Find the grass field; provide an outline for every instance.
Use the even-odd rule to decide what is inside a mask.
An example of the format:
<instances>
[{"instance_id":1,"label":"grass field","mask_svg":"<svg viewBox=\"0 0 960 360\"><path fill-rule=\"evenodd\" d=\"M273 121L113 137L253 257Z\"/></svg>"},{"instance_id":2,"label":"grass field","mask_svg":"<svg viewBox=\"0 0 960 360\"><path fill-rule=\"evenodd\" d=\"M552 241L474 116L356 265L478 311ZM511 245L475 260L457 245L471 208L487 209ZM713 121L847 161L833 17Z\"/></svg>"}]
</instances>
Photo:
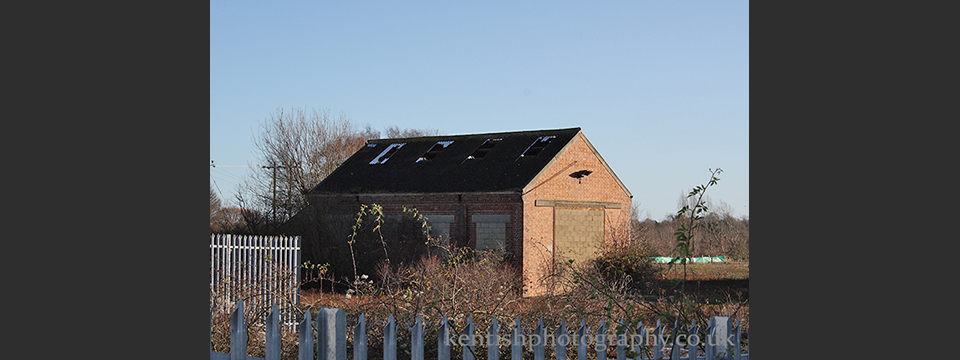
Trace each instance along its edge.
<instances>
[{"instance_id":1,"label":"grass field","mask_svg":"<svg viewBox=\"0 0 960 360\"><path fill-rule=\"evenodd\" d=\"M736 280L749 279L749 261L728 261L720 263L693 263L687 264L687 280ZM663 274L666 279L683 279L683 265L675 264L671 269L667 264L662 264Z\"/></svg>"}]
</instances>

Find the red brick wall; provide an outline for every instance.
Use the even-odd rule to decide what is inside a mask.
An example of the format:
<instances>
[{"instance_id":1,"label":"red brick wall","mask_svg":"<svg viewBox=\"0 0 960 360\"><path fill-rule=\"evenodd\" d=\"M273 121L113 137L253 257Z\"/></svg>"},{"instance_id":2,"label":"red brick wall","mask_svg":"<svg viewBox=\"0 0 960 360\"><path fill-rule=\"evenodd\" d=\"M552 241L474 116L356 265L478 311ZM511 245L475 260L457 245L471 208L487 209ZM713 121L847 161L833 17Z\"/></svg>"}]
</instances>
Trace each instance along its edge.
<instances>
[{"instance_id":1,"label":"red brick wall","mask_svg":"<svg viewBox=\"0 0 960 360\"><path fill-rule=\"evenodd\" d=\"M377 204L383 207L385 215L402 215L404 207L417 210L422 215L452 215L456 221L450 225L450 242L458 247L476 248L476 224L471 221L473 215L510 215L510 221L506 225L505 250L518 261L515 265L520 266L519 260L522 248L521 240L523 236L523 208L519 192L505 193L422 194L380 194L312 196L313 203L329 203L331 200L355 209L361 204Z\"/></svg>"},{"instance_id":2,"label":"red brick wall","mask_svg":"<svg viewBox=\"0 0 960 360\"><path fill-rule=\"evenodd\" d=\"M450 226L451 244L476 248L476 225L471 221L472 215L510 215L510 221L506 226L505 250L517 260L516 265L522 266L525 282L525 295L536 295L545 293L548 289L538 281L548 272L554 260L554 207L536 205L536 200L549 200L615 203L621 204L618 209L604 208L605 243L609 243L615 230L629 224L631 199L593 151L585 138L580 134L573 139L564 152L559 155L534 183L527 186L524 193L399 194L336 195L312 196L310 202L332 208L331 203L343 204L355 214L359 204L378 204L384 207L385 214L403 214L402 207L413 208L426 215L453 215L456 221ZM591 170L591 174L579 180L568 175L578 170Z\"/></svg>"},{"instance_id":3,"label":"red brick wall","mask_svg":"<svg viewBox=\"0 0 960 360\"><path fill-rule=\"evenodd\" d=\"M538 282L549 270L554 260L554 207L536 206L536 200L588 201L593 202L620 203L620 209L604 208L605 242L611 242L614 229L629 224L631 202L631 198L623 189L591 149L584 137L580 134L571 141L567 148L532 185L528 186L523 196L524 226L523 270L525 278L525 295L540 295L547 291L546 285ZM578 180L568 175L578 170L591 170L591 174Z\"/></svg>"}]
</instances>

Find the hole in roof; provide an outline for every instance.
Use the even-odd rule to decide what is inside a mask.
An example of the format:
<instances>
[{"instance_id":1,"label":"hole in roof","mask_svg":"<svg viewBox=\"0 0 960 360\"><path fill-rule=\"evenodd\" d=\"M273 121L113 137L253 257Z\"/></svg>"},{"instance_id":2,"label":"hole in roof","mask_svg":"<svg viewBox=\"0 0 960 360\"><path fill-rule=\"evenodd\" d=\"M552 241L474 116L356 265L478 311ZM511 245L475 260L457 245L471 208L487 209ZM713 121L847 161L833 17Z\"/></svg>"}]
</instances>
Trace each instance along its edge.
<instances>
[{"instance_id":1,"label":"hole in roof","mask_svg":"<svg viewBox=\"0 0 960 360\"><path fill-rule=\"evenodd\" d=\"M386 149L370 162L370 164L382 164L386 162L392 155L396 153L396 151L405 145L405 143L394 143L389 145Z\"/></svg>"},{"instance_id":2,"label":"hole in roof","mask_svg":"<svg viewBox=\"0 0 960 360\"><path fill-rule=\"evenodd\" d=\"M470 155L466 159L477 159L482 158L497 144L503 140L500 138L493 139L488 139Z\"/></svg>"},{"instance_id":3,"label":"hole in roof","mask_svg":"<svg viewBox=\"0 0 960 360\"><path fill-rule=\"evenodd\" d=\"M432 159L444 149L448 146L454 142L452 141L439 141L428 150L424 155L419 158L416 162L424 161Z\"/></svg>"},{"instance_id":4,"label":"hole in roof","mask_svg":"<svg viewBox=\"0 0 960 360\"><path fill-rule=\"evenodd\" d=\"M550 143L550 141L556 137L554 134L549 136L542 136L537 138L524 152L521 156L534 156L538 154L542 151L545 146Z\"/></svg>"}]
</instances>

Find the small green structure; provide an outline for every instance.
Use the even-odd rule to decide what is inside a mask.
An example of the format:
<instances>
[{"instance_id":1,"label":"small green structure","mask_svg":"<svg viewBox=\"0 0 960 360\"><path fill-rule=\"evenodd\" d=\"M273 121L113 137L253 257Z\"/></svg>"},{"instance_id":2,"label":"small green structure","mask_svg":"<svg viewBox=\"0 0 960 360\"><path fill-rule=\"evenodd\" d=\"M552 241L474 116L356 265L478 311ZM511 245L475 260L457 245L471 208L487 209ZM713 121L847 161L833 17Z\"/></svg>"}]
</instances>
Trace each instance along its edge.
<instances>
[{"instance_id":1,"label":"small green structure","mask_svg":"<svg viewBox=\"0 0 960 360\"><path fill-rule=\"evenodd\" d=\"M704 263L723 262L727 260L727 258L723 256L718 256L716 257L694 257L689 259L687 263ZM668 263L670 262L675 258L671 257L651 257L652 261L658 263Z\"/></svg>"}]
</instances>

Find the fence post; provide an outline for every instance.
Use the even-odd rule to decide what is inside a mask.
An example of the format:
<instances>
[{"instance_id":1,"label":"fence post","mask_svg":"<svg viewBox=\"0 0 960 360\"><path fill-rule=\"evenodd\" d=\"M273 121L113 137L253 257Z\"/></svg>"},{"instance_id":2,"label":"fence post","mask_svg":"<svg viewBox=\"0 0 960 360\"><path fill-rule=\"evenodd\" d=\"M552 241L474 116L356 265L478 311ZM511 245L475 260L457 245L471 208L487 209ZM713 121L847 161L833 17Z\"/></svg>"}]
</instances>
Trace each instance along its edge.
<instances>
[{"instance_id":1,"label":"fence post","mask_svg":"<svg viewBox=\"0 0 960 360\"><path fill-rule=\"evenodd\" d=\"M531 339L531 345L533 346L534 354L534 360L545 360L545 330L543 324L543 320L541 316L538 322L538 326L534 329L533 333L533 337Z\"/></svg>"},{"instance_id":2,"label":"fence post","mask_svg":"<svg viewBox=\"0 0 960 360\"><path fill-rule=\"evenodd\" d=\"M209 329L210 339L210 351L213 352L212 338L213 328L213 324L212 320L213 314L214 309L211 309L210 316L210 325Z\"/></svg>"},{"instance_id":3,"label":"fence post","mask_svg":"<svg viewBox=\"0 0 960 360\"><path fill-rule=\"evenodd\" d=\"M240 284L242 284L242 288L240 290L240 296L244 296L248 295L249 288L246 284L250 284L252 279L249 276L249 272L252 261L249 256L250 241L251 237L242 237L239 245L241 261L240 268Z\"/></svg>"},{"instance_id":4,"label":"fence post","mask_svg":"<svg viewBox=\"0 0 960 360\"><path fill-rule=\"evenodd\" d=\"M601 319L600 325L598 329L597 338L597 343L595 346L597 353L597 360L607 360L607 348L608 344L607 333L607 326L605 322L605 319Z\"/></svg>"},{"instance_id":5,"label":"fence post","mask_svg":"<svg viewBox=\"0 0 960 360\"><path fill-rule=\"evenodd\" d=\"M700 326L696 325L696 319L694 319L691 324L691 328L690 335L697 335L697 342L693 343L688 340L688 354L692 360L697 358L699 350L697 346L700 342L699 332Z\"/></svg>"},{"instance_id":6,"label":"fence post","mask_svg":"<svg viewBox=\"0 0 960 360\"><path fill-rule=\"evenodd\" d=\"M438 360L450 360L450 356L451 344L449 343L450 339L450 333L448 321L446 315L442 315L438 329Z\"/></svg>"},{"instance_id":7,"label":"fence post","mask_svg":"<svg viewBox=\"0 0 960 360\"><path fill-rule=\"evenodd\" d=\"M300 295L299 286L301 273L300 272L300 267L302 260L301 240L302 240L300 236L295 236L293 240L294 250L293 248L294 256L294 275L291 281L295 286L297 290L294 295L295 299L294 304L300 304Z\"/></svg>"},{"instance_id":8,"label":"fence post","mask_svg":"<svg viewBox=\"0 0 960 360\"><path fill-rule=\"evenodd\" d=\"M313 328L312 324L311 313L308 309L305 313L305 315L299 326L299 349L298 360L314 360L313 337Z\"/></svg>"},{"instance_id":9,"label":"fence post","mask_svg":"<svg viewBox=\"0 0 960 360\"><path fill-rule=\"evenodd\" d=\"M569 337L565 321L563 318L560 325L557 329L555 333L555 356L556 360L567 360L567 351L566 347L569 343Z\"/></svg>"},{"instance_id":10,"label":"fence post","mask_svg":"<svg viewBox=\"0 0 960 360\"><path fill-rule=\"evenodd\" d=\"M576 343L577 347L577 360L587 360L587 344L589 341L589 328L585 324L585 319L581 318L581 325L578 330L577 333Z\"/></svg>"},{"instance_id":11,"label":"fence post","mask_svg":"<svg viewBox=\"0 0 960 360\"><path fill-rule=\"evenodd\" d=\"M711 360L715 358L715 348L710 344L711 339L715 336L716 330L716 326L712 324L708 323L708 325L705 331L705 355L706 359Z\"/></svg>"},{"instance_id":12,"label":"fence post","mask_svg":"<svg viewBox=\"0 0 960 360\"><path fill-rule=\"evenodd\" d=\"M627 343L627 337L629 332L625 324L623 319L621 319L618 328L621 331L615 331L617 340L616 349L616 360L626 360L625 347Z\"/></svg>"},{"instance_id":13,"label":"fence post","mask_svg":"<svg viewBox=\"0 0 960 360\"><path fill-rule=\"evenodd\" d=\"M397 350L396 329L394 316L391 314L388 319L387 323L384 328L383 353L383 360L397 360L396 354Z\"/></svg>"},{"instance_id":14,"label":"fence post","mask_svg":"<svg viewBox=\"0 0 960 360\"><path fill-rule=\"evenodd\" d=\"M424 360L424 325L422 319L422 314L418 314L413 325L409 330L411 335L411 360Z\"/></svg>"},{"instance_id":15,"label":"fence post","mask_svg":"<svg viewBox=\"0 0 960 360\"><path fill-rule=\"evenodd\" d=\"M317 326L318 348L317 360L346 360L346 318L345 313L342 309L336 308L321 308L318 312Z\"/></svg>"},{"instance_id":16,"label":"fence post","mask_svg":"<svg viewBox=\"0 0 960 360\"><path fill-rule=\"evenodd\" d=\"M353 360L367 360L367 337L365 325L365 315L361 314L359 318L358 323L354 328L353 353Z\"/></svg>"},{"instance_id":17,"label":"fence post","mask_svg":"<svg viewBox=\"0 0 960 360\"><path fill-rule=\"evenodd\" d=\"M644 359L643 350L643 343L645 339L644 334L646 327L641 320L634 332L633 336L629 339L631 348L634 351L638 354L636 360L640 360ZM639 344L637 341L639 338Z\"/></svg>"},{"instance_id":18,"label":"fence post","mask_svg":"<svg viewBox=\"0 0 960 360\"><path fill-rule=\"evenodd\" d=\"M672 333L672 342L671 355L670 360L679 359L680 355L679 335L681 331L681 328L678 322L680 320L676 318Z\"/></svg>"},{"instance_id":19,"label":"fence post","mask_svg":"<svg viewBox=\"0 0 960 360\"><path fill-rule=\"evenodd\" d=\"M733 334L735 338L734 345L734 350L735 360L741 360L741 325L738 319L734 326Z\"/></svg>"},{"instance_id":20,"label":"fence post","mask_svg":"<svg viewBox=\"0 0 960 360\"><path fill-rule=\"evenodd\" d=\"M488 327L486 340L487 350L487 360L499 360L499 328L498 323L496 317L494 317L491 322L490 326Z\"/></svg>"},{"instance_id":21,"label":"fence post","mask_svg":"<svg viewBox=\"0 0 960 360\"><path fill-rule=\"evenodd\" d=\"M654 333L653 359L657 360L662 358L662 352L664 344L663 337L664 327L658 318Z\"/></svg>"},{"instance_id":22,"label":"fence post","mask_svg":"<svg viewBox=\"0 0 960 360\"><path fill-rule=\"evenodd\" d=\"M247 340L247 334L243 306L243 301L242 299L238 301L237 306L231 315L230 322L230 360L246 360Z\"/></svg>"},{"instance_id":23,"label":"fence post","mask_svg":"<svg viewBox=\"0 0 960 360\"><path fill-rule=\"evenodd\" d=\"M259 247L262 236L258 236L253 238L250 244L250 252L248 258L250 261L249 266L251 271L247 283L261 285L250 292L252 296L251 300L254 309L259 309L263 306L262 302L264 293L264 289L260 280L258 272L263 267L259 265L261 260L259 257Z\"/></svg>"},{"instance_id":24,"label":"fence post","mask_svg":"<svg viewBox=\"0 0 960 360\"><path fill-rule=\"evenodd\" d=\"M511 334L511 360L522 360L523 353L523 349L522 349L524 341L523 335L523 331L519 316L518 315L515 319L514 325Z\"/></svg>"},{"instance_id":25,"label":"fence post","mask_svg":"<svg viewBox=\"0 0 960 360\"><path fill-rule=\"evenodd\" d=\"M216 234L211 234L210 243L210 289L213 294L219 294L216 287L217 271L217 266L215 260L217 259L216 252ZM214 302L216 303L216 298L214 298Z\"/></svg>"},{"instance_id":26,"label":"fence post","mask_svg":"<svg viewBox=\"0 0 960 360\"><path fill-rule=\"evenodd\" d=\"M467 321L467 323L462 331L460 335L460 344L463 344L462 340L464 335L466 338L467 346L462 346L463 360L475 360L476 358L475 354L476 344L476 340L474 336L476 332L474 322L473 324L472 315L469 315Z\"/></svg>"},{"instance_id":27,"label":"fence post","mask_svg":"<svg viewBox=\"0 0 960 360\"><path fill-rule=\"evenodd\" d=\"M265 360L280 360L281 341L279 329L279 310L277 305L273 303L271 310L267 316L265 322Z\"/></svg>"},{"instance_id":28,"label":"fence post","mask_svg":"<svg viewBox=\"0 0 960 360\"><path fill-rule=\"evenodd\" d=\"M713 336L707 336L706 348L712 349L713 356L719 356L723 359L729 359L731 358L727 343L728 336L730 333L730 328L729 317L714 316L709 321L709 325L713 326Z\"/></svg>"}]
</instances>

